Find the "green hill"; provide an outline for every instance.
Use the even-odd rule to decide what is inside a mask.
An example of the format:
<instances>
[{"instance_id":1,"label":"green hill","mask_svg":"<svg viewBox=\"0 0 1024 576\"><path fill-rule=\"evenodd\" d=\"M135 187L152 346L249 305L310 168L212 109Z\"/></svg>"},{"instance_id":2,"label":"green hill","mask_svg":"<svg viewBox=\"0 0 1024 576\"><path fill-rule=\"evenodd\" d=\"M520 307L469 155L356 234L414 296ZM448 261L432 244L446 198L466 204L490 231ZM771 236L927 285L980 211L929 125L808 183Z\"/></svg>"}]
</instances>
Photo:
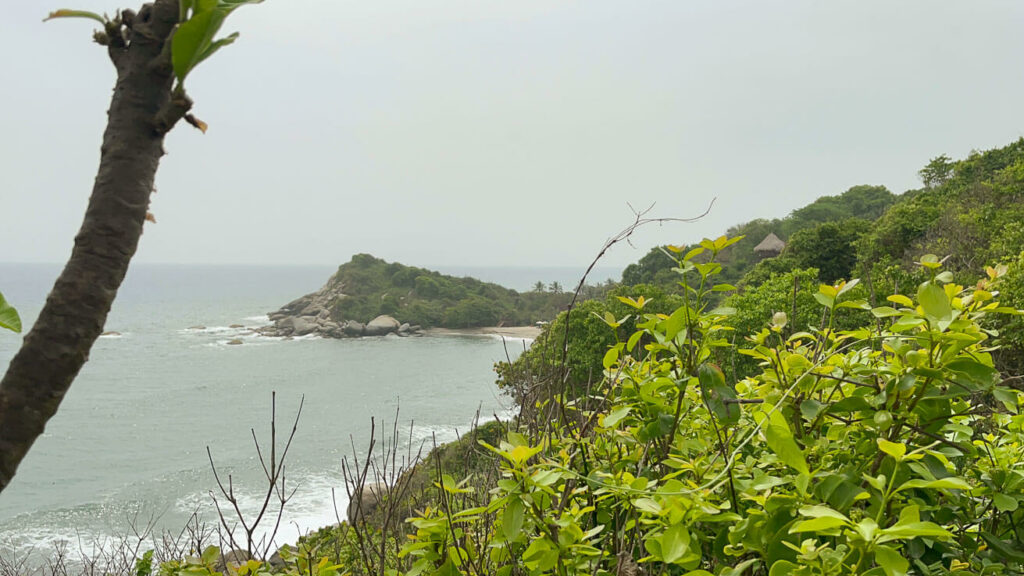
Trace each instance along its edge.
<instances>
[{"instance_id":1,"label":"green hill","mask_svg":"<svg viewBox=\"0 0 1024 576\"><path fill-rule=\"evenodd\" d=\"M338 297L330 308L332 320L366 322L381 314L391 315L400 321L427 327L463 328L505 325L510 326L529 325L542 320L552 320L568 303L572 295L564 292L533 291L524 293L469 277L460 278L425 269L382 260L367 254L358 254L340 267L331 282L341 287L342 296Z\"/></svg>"}]
</instances>

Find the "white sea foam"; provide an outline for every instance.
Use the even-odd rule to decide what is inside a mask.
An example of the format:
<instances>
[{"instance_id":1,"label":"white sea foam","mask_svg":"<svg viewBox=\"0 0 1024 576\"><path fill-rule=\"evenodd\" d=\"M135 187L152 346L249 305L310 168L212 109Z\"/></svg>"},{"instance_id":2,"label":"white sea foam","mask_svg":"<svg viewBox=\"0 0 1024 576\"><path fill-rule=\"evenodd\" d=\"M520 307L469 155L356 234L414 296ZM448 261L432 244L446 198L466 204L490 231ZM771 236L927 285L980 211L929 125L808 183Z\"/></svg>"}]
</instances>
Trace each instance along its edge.
<instances>
[{"instance_id":1,"label":"white sea foam","mask_svg":"<svg viewBox=\"0 0 1024 576\"><path fill-rule=\"evenodd\" d=\"M294 544L299 537L344 519L349 500L342 475L310 474L297 479L290 477L295 493L285 506L279 526L277 524L277 503L273 496L265 518L254 534L254 541L269 539L274 532L272 550L285 544ZM184 515L199 511L200 516L210 521L216 521L216 508L209 493L196 493L183 496L175 502L175 508ZM265 495L254 491L240 491L236 485L236 493L239 508L248 522L255 518L262 506ZM229 505L220 498L219 502L229 527L238 523ZM235 538L243 538L245 533L235 531Z\"/></svg>"},{"instance_id":2,"label":"white sea foam","mask_svg":"<svg viewBox=\"0 0 1024 576\"><path fill-rule=\"evenodd\" d=\"M270 320L268 315L264 314L265 315L250 316L242 318L248 323L253 324L259 326L263 326L268 325L273 323Z\"/></svg>"},{"instance_id":3,"label":"white sea foam","mask_svg":"<svg viewBox=\"0 0 1024 576\"><path fill-rule=\"evenodd\" d=\"M527 348L531 346L534 341L534 338L516 337L498 334L486 334L485 336L498 341L502 341L511 346L515 345L517 349L525 345Z\"/></svg>"}]
</instances>

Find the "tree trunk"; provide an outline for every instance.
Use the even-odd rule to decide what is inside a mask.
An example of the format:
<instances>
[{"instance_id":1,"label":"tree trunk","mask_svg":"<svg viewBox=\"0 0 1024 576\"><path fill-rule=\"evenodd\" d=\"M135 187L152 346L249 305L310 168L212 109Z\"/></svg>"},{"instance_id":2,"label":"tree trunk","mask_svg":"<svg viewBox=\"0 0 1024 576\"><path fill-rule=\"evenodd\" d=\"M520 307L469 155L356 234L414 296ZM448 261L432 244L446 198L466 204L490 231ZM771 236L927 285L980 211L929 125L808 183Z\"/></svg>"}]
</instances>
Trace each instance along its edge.
<instances>
[{"instance_id":1,"label":"tree trunk","mask_svg":"<svg viewBox=\"0 0 1024 576\"><path fill-rule=\"evenodd\" d=\"M188 109L188 101L183 92L172 96L173 75L170 63L170 39L179 18L177 0L159 0L144 6L137 15L126 10L97 35L96 40L107 47L118 74L101 149L101 160L89 204L71 256L53 288L37 320L0 382L0 492L10 483L20 463L53 416L103 328L105 320L135 252L141 234L162 150L164 135Z\"/></svg>"}]
</instances>

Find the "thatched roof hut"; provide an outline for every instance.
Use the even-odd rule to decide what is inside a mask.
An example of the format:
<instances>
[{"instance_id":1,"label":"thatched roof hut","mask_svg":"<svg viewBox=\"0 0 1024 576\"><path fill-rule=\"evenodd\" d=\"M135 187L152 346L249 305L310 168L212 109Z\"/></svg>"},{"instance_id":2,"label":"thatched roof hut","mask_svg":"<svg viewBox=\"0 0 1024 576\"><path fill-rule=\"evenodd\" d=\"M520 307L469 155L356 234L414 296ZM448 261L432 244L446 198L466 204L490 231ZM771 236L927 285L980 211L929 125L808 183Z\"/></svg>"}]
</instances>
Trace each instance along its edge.
<instances>
[{"instance_id":1,"label":"thatched roof hut","mask_svg":"<svg viewBox=\"0 0 1024 576\"><path fill-rule=\"evenodd\" d=\"M769 233L754 249L754 252L761 257L775 257L782 253L785 247L785 243L773 233Z\"/></svg>"}]
</instances>

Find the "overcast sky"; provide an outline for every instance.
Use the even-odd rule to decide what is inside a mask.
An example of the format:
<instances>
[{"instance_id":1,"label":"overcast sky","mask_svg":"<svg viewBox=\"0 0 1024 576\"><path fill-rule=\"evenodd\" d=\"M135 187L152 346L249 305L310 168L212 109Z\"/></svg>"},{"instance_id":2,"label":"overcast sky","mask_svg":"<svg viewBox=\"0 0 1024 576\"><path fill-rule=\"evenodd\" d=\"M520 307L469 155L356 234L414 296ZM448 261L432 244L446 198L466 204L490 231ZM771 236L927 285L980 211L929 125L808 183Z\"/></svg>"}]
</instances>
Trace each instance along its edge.
<instances>
[{"instance_id":1,"label":"overcast sky","mask_svg":"<svg viewBox=\"0 0 1024 576\"><path fill-rule=\"evenodd\" d=\"M655 206L651 216L684 218L698 214L716 197L715 209L699 223L652 227L610 254L604 264L621 265L636 259L655 243L695 241L752 218L780 217L822 195L837 194L856 184L881 184L898 193L918 186L916 171L934 156L1002 146L1024 135L1024 1L808 1L804 2L487 0L270 0L235 12L223 32L241 31L240 40L203 64L187 80L197 116L211 125L206 136L181 123L168 138L151 209L159 224L147 225L136 260L141 262L339 264L360 251L415 265L579 266L589 262L607 238L632 221L630 207ZM0 261L63 261L70 251L94 177L114 72L102 49L90 43L91 21L40 22L50 8L70 7L111 12L126 0L55 0L7 3L0 23L3 87L0 91Z\"/></svg>"}]
</instances>

